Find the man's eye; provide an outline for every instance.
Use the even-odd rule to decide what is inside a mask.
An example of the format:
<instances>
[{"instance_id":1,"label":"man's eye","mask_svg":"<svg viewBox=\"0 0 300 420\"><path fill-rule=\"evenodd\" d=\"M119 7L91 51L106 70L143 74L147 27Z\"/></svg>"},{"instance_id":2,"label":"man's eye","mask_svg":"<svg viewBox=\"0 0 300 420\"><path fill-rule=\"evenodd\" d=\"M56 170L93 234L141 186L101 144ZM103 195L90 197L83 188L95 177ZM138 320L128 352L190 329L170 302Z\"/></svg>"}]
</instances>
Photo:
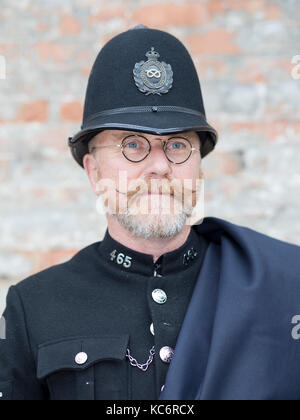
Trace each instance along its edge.
<instances>
[{"instance_id":1,"label":"man's eye","mask_svg":"<svg viewBox=\"0 0 300 420\"><path fill-rule=\"evenodd\" d=\"M147 148L147 144L145 140L141 139L135 139L131 140L129 139L125 142L124 147L128 150L136 150L143 149Z\"/></svg>"},{"instance_id":2,"label":"man's eye","mask_svg":"<svg viewBox=\"0 0 300 420\"><path fill-rule=\"evenodd\" d=\"M138 148L139 146L137 142L133 141L130 142L125 145L126 148Z\"/></svg>"},{"instance_id":3,"label":"man's eye","mask_svg":"<svg viewBox=\"0 0 300 420\"><path fill-rule=\"evenodd\" d=\"M173 142L167 146L171 150L183 150L187 147L186 146L184 143L180 142Z\"/></svg>"},{"instance_id":4,"label":"man's eye","mask_svg":"<svg viewBox=\"0 0 300 420\"><path fill-rule=\"evenodd\" d=\"M174 149L178 149L183 148L183 144L179 143L173 143L172 146Z\"/></svg>"}]
</instances>

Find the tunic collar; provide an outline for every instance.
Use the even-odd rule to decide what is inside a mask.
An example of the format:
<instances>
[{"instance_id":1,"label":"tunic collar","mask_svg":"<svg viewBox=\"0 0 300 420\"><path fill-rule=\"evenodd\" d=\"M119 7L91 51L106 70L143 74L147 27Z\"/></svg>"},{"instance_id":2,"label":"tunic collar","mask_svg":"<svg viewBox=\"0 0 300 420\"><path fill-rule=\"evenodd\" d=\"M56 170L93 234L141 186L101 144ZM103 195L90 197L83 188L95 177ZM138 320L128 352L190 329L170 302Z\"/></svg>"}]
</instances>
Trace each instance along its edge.
<instances>
[{"instance_id":1,"label":"tunic collar","mask_svg":"<svg viewBox=\"0 0 300 420\"><path fill-rule=\"evenodd\" d=\"M123 245L111 237L107 228L105 235L99 246L99 251L105 262L112 265L117 269L124 272L129 272L149 276L163 276L177 273L180 271L184 271L191 267L197 261L202 258L207 246L207 240L197 232L196 228L192 226L188 237L184 244L175 250L166 253L160 256L158 260L154 263L152 255L136 251Z\"/></svg>"}]
</instances>

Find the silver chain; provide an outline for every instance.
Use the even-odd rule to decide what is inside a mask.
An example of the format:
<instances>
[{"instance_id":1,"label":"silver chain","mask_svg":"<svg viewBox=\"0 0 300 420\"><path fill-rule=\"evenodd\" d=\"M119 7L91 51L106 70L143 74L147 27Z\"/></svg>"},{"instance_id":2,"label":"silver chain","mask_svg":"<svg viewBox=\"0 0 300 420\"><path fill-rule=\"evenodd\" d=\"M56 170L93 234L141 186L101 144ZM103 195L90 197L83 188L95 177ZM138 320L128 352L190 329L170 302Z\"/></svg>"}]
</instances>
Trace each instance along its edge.
<instances>
[{"instance_id":1,"label":"silver chain","mask_svg":"<svg viewBox=\"0 0 300 420\"><path fill-rule=\"evenodd\" d=\"M146 371L153 360L153 358L155 354L155 346L153 346L150 351L149 356L149 357L146 363L142 364L139 364L136 359L131 356L130 351L127 347L126 358L127 356L129 360L131 365L140 369L144 371Z\"/></svg>"}]
</instances>

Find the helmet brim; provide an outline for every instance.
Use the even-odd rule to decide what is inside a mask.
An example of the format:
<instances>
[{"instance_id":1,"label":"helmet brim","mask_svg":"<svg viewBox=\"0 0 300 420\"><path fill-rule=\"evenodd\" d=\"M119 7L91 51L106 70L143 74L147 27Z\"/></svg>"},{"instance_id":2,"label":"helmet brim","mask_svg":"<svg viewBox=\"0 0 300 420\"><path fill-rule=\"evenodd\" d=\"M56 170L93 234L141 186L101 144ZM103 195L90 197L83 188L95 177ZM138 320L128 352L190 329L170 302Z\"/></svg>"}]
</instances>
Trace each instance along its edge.
<instances>
[{"instance_id":1,"label":"helmet brim","mask_svg":"<svg viewBox=\"0 0 300 420\"><path fill-rule=\"evenodd\" d=\"M68 143L74 158L81 167L83 167L83 158L85 154L89 153L88 144L91 139L100 132L106 130L121 130L137 132L142 132L150 134L164 135L189 131L196 131L200 137L201 149L201 156L204 157L214 149L218 139L218 133L206 120L202 115L191 114L173 111L157 112L139 112L138 115L133 112L111 115L101 115L92 118L79 132L69 139Z\"/></svg>"}]
</instances>

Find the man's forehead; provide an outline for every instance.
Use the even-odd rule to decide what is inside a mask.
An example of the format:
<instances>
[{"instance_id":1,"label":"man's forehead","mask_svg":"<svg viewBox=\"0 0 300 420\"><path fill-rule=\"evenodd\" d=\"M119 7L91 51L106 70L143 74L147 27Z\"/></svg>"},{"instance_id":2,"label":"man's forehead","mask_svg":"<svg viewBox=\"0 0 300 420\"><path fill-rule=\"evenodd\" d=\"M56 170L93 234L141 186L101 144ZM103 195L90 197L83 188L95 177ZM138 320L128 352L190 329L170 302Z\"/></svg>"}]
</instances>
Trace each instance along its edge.
<instances>
[{"instance_id":1,"label":"man's forehead","mask_svg":"<svg viewBox=\"0 0 300 420\"><path fill-rule=\"evenodd\" d=\"M105 130L94 137L96 138L94 139L104 140L106 139L115 141L119 141L129 135L140 135L151 138L152 136L163 138L169 138L173 136L179 136L190 137L197 136L197 133L194 131L186 131L177 133L173 133L161 135L158 135L147 133L140 131L117 130Z\"/></svg>"}]
</instances>

